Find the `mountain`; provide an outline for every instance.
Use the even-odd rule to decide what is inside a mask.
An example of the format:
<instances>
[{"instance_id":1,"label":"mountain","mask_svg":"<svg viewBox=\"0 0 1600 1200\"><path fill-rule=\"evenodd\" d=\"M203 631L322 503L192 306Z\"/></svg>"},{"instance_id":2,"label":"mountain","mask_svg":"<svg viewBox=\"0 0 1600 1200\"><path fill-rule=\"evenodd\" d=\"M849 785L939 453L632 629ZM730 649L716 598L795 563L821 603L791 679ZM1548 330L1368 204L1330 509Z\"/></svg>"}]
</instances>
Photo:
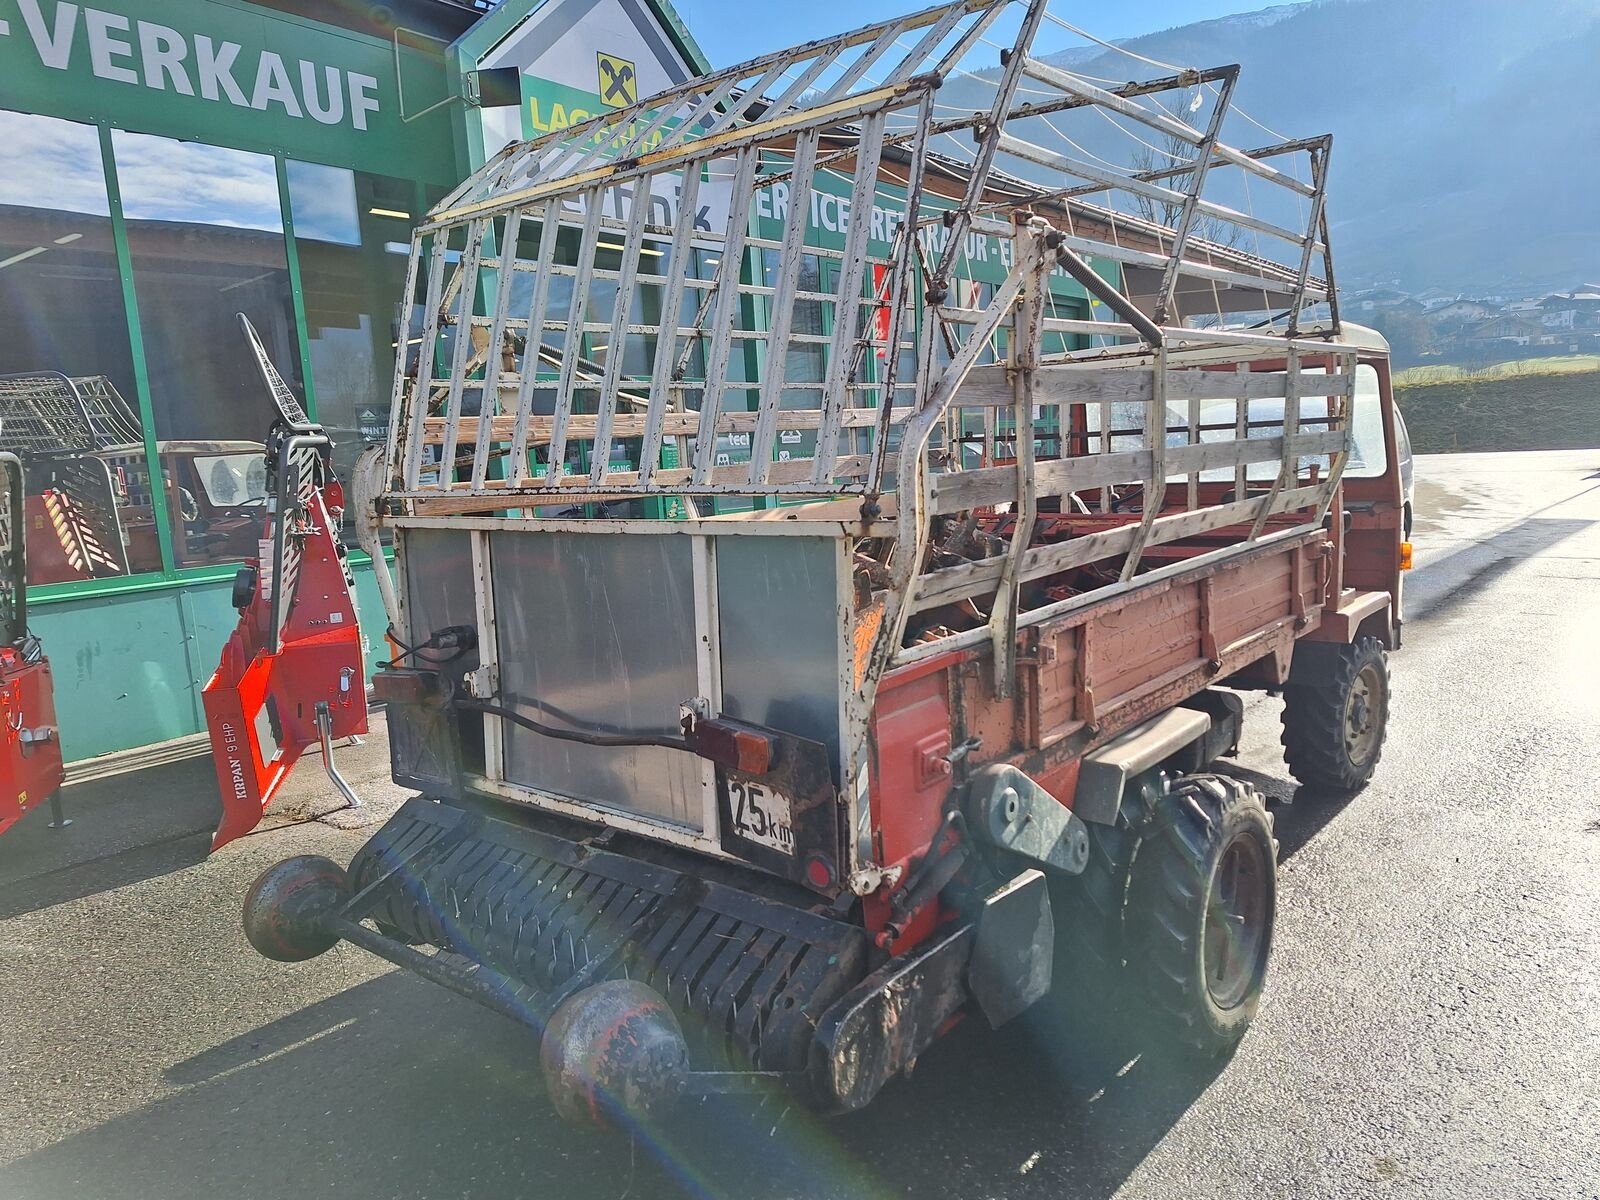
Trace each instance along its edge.
<instances>
[{"instance_id":1,"label":"mountain","mask_svg":"<svg viewBox=\"0 0 1600 1200\"><path fill-rule=\"evenodd\" d=\"M1313 0L1175 28L1118 43L1128 52L1159 62L1198 67L1237 63L1243 68L1234 104L1288 138L1334 133L1329 190L1330 235L1344 288L1394 279L1409 290L1494 291L1553 289L1600 276L1600 0ZM1112 50L1090 46L1042 56L1080 74L1116 80L1145 79L1168 73ZM1233 117L1224 134L1234 145L1259 146L1274 139ZM966 107L979 90L970 78L967 93L947 86L948 102ZM1079 140L1078 144L1101 154L1105 143Z\"/></svg>"}]
</instances>

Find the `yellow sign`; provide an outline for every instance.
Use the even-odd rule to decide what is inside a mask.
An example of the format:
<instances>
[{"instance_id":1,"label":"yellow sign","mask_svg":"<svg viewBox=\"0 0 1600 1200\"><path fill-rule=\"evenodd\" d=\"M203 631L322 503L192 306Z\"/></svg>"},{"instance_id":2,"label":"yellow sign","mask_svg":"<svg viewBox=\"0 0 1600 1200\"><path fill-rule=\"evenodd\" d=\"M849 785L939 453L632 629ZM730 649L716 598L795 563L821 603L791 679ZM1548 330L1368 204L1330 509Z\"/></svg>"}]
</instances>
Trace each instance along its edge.
<instances>
[{"instance_id":1,"label":"yellow sign","mask_svg":"<svg viewBox=\"0 0 1600 1200\"><path fill-rule=\"evenodd\" d=\"M634 62L601 52L597 53L599 94L603 103L612 107L625 107L636 102L638 97L638 79Z\"/></svg>"}]
</instances>

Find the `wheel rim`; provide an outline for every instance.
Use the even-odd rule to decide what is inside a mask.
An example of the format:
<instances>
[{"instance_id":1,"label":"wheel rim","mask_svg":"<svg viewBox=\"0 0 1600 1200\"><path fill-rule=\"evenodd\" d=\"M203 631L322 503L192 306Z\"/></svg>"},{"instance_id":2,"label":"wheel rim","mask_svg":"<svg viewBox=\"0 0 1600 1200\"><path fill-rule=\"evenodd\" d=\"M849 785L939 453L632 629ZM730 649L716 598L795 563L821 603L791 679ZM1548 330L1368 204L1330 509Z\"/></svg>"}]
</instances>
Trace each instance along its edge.
<instances>
[{"instance_id":1,"label":"wheel rim","mask_svg":"<svg viewBox=\"0 0 1600 1200\"><path fill-rule=\"evenodd\" d=\"M1204 936L1204 962L1206 986L1213 1002L1221 1009L1233 1008L1246 999L1256 985L1265 944L1268 918L1267 860L1263 849L1254 838L1240 834L1224 848L1212 878Z\"/></svg>"},{"instance_id":2,"label":"wheel rim","mask_svg":"<svg viewBox=\"0 0 1600 1200\"><path fill-rule=\"evenodd\" d=\"M1362 668L1352 686L1345 705L1344 737L1346 754L1352 765L1363 766L1371 760L1377 749L1381 735L1383 708L1386 702L1384 679L1377 666L1370 663Z\"/></svg>"}]
</instances>

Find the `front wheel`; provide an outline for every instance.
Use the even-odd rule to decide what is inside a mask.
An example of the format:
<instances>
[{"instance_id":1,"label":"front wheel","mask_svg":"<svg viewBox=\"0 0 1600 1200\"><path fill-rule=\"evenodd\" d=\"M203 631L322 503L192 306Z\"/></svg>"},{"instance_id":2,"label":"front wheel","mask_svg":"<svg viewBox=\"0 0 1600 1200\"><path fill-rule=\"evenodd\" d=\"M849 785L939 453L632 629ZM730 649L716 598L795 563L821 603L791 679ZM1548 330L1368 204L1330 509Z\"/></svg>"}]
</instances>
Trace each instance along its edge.
<instances>
[{"instance_id":1,"label":"front wheel","mask_svg":"<svg viewBox=\"0 0 1600 1200\"><path fill-rule=\"evenodd\" d=\"M1338 791L1354 791L1369 781L1381 756L1389 711L1390 679L1385 651L1377 638L1365 637L1328 655L1327 667L1315 684L1295 684L1285 688L1282 740L1290 773L1303 784Z\"/></svg>"},{"instance_id":2,"label":"front wheel","mask_svg":"<svg viewBox=\"0 0 1600 1200\"><path fill-rule=\"evenodd\" d=\"M1149 999L1173 1018L1178 1033L1197 1048L1214 1053L1228 1050L1242 1037L1258 1010L1270 955L1276 903L1277 845L1272 833L1272 819L1259 792L1247 783L1221 775L1193 775L1177 778L1157 809L1157 829L1143 842L1134 864L1128 907L1129 964L1142 978Z\"/></svg>"}]
</instances>

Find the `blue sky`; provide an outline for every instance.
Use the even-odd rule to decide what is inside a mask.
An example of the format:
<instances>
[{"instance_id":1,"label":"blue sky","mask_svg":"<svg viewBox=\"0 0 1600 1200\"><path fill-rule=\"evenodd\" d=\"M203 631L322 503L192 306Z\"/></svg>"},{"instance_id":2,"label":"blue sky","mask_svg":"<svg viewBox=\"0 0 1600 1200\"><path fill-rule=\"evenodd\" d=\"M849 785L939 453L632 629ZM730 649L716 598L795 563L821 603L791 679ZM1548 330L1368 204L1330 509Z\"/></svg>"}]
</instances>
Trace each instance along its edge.
<instances>
[{"instance_id":1,"label":"blue sky","mask_svg":"<svg viewBox=\"0 0 1600 1200\"><path fill-rule=\"evenodd\" d=\"M783 48L927 7L929 0L854 0L850 3L823 2L758 5L746 0L674 0L674 5L715 67L726 66ZM1235 13L1256 11L1272 5L1272 0L1094 0L1080 4L1057 0L1050 11L1101 38L1123 38ZM1047 29L1040 39L1041 50L1055 50L1081 44L1061 31Z\"/></svg>"}]
</instances>

